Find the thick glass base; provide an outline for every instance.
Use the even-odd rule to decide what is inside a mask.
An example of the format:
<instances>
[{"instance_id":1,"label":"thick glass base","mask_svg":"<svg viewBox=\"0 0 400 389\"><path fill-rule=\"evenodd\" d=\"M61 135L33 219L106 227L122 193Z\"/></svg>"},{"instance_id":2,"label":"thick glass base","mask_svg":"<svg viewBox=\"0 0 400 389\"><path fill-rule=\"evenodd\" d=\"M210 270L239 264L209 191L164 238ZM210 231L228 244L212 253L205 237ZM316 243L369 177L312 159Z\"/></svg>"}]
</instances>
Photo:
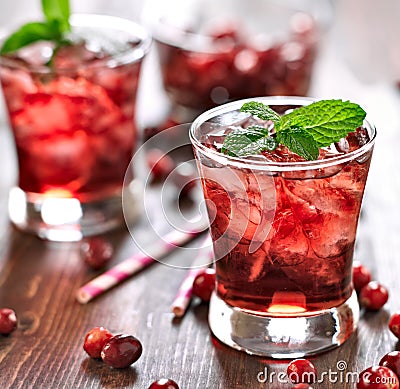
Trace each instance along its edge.
<instances>
[{"instance_id":1,"label":"thick glass base","mask_svg":"<svg viewBox=\"0 0 400 389\"><path fill-rule=\"evenodd\" d=\"M11 222L20 230L34 234L43 239L54 241L78 241L85 237L104 233L125 225L121 193L115 193L105 198L90 202L81 202L75 198L50 197L42 195L27 193L19 188L12 188L9 195L9 214ZM125 222L134 222L139 214L141 201L137 198L141 192L141 187L133 182L129 185L124 187L124 201L129 202L129 215L125 212Z\"/></svg>"},{"instance_id":2,"label":"thick glass base","mask_svg":"<svg viewBox=\"0 0 400 389\"><path fill-rule=\"evenodd\" d=\"M346 341L356 328L359 318L359 307L356 294L354 291L350 298L340 306L326 310L316 312L311 315L279 317L279 316L251 314L240 309L228 305L214 293L210 301L209 316L209 324L212 332L223 343L234 348L251 354L269 357L278 359L297 358L318 354L338 346Z\"/></svg>"}]
</instances>

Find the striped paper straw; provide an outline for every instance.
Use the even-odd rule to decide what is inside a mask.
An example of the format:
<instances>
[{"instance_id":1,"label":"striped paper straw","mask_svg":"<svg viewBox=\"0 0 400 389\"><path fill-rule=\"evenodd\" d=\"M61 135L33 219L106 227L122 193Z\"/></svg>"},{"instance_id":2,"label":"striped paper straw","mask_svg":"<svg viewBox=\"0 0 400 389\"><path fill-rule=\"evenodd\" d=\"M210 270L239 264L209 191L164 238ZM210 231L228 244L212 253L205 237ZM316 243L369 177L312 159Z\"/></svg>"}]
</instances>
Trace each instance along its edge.
<instances>
[{"instance_id":1,"label":"striped paper straw","mask_svg":"<svg viewBox=\"0 0 400 389\"><path fill-rule=\"evenodd\" d=\"M203 230L200 228L199 230L186 232L174 230L165 235L161 240L151 245L150 256L141 252L137 253L113 267L103 273L78 289L76 296L77 301L83 305L135 274L147 267L159 259L165 256L177 248L186 244L201 233Z\"/></svg>"},{"instance_id":2,"label":"striped paper straw","mask_svg":"<svg viewBox=\"0 0 400 389\"><path fill-rule=\"evenodd\" d=\"M193 283L197 275L203 271L204 269L208 267L209 262L213 257L213 253L211 248L210 250L211 239L208 233L202 245L203 249L200 250L191 267L192 267L187 273L179 289L171 306L171 311L174 313L175 317L182 317L185 313L190 303L192 295Z\"/></svg>"}]
</instances>

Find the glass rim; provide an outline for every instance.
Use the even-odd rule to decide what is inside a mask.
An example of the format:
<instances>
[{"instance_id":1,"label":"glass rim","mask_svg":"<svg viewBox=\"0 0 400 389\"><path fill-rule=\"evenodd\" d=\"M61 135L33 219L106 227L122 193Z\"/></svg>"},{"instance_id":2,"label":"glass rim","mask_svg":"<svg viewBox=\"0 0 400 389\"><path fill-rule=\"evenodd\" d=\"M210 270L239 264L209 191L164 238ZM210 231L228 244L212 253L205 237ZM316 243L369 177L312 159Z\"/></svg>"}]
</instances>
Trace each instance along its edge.
<instances>
[{"instance_id":1,"label":"glass rim","mask_svg":"<svg viewBox=\"0 0 400 389\"><path fill-rule=\"evenodd\" d=\"M0 56L0 64L12 68L21 69L40 74L77 72L81 67L89 67L94 68L99 67L112 68L138 62L143 59L150 49L152 41L152 37L145 27L134 21L116 16L88 13L77 13L71 15L70 20L72 27L84 27L95 28L97 27L108 28L112 30L125 31L131 36L139 39L138 44L127 50L115 54L103 59L99 59L94 63L83 63L77 67L68 67L57 69L53 69L45 65L27 64L21 65L19 61L11 57L4 56ZM2 30L1 40L3 40L6 36Z\"/></svg>"},{"instance_id":2,"label":"glass rim","mask_svg":"<svg viewBox=\"0 0 400 389\"><path fill-rule=\"evenodd\" d=\"M144 10L142 18L149 27L152 34L156 42L174 47L185 51L198 53L217 54L225 51L228 52L231 50L230 44L226 47L220 44L210 35L199 32L187 31L179 26L177 26L165 19L162 13L162 8L158 7L152 7L151 0ZM310 10L306 10L299 4L295 2L292 4L284 4L277 0L270 0L270 5L295 12L304 12L309 16L317 23L317 19ZM278 36L277 41L286 40L289 34L289 26L282 26L281 30L274 32ZM157 4L161 0L152 0Z\"/></svg>"},{"instance_id":3,"label":"glass rim","mask_svg":"<svg viewBox=\"0 0 400 389\"><path fill-rule=\"evenodd\" d=\"M211 159L223 165L228 165L246 169L277 171L297 171L327 168L352 161L362 156L370 150L374 146L377 132L375 126L365 119L363 126L367 128L371 133L371 137L369 141L358 149L354 151L325 159L308 161L290 162L278 162L256 159L249 157L244 158L229 156L203 145L195 135L195 131L208 120L216 117L222 114L237 110L245 103L251 101L256 101L265 103L269 105L307 105L322 99L308 97L292 96L265 96L238 100L207 110L199 115L192 123L189 130L189 138L194 148L195 148Z\"/></svg>"}]
</instances>

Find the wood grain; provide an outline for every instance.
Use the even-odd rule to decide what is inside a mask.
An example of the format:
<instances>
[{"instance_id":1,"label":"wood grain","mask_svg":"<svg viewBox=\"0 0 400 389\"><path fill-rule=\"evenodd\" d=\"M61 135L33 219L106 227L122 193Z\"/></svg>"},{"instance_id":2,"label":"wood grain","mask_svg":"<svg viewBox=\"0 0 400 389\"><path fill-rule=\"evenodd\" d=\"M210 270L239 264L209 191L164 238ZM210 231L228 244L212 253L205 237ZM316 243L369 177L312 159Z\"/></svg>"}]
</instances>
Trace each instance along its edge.
<instances>
[{"instance_id":1,"label":"wood grain","mask_svg":"<svg viewBox=\"0 0 400 389\"><path fill-rule=\"evenodd\" d=\"M8 224L6 214L7 184L3 184L0 195L1 225L0 266L0 305L15 308L19 318L18 331L0 338L0 375L3 387L12 389L33 388L147 388L152 381L161 377L172 377L184 389L277 388L289 388L290 384L278 382L277 374L285 371L287 361L278 362L251 356L229 349L211 336L207 323L207 306L195 302L182 320L175 320L168 310L174 295L186 271L158 263L87 305L80 305L74 300L77 288L96 274L84 265L79 256L79 245L75 243L50 243L16 231ZM386 194L385 202L381 201L381 188L390 182L397 187L393 169L385 168L369 185L359 229L356 257L366 263L373 271L376 278L384 281L393 296L384 310L376 313L363 313L358 330L342 347L313 359L319 372L333 373L330 383L327 378L313 388L354 388L354 381L344 382L337 364L343 360L348 366L342 373L358 372L375 363L387 352L397 347L396 340L386 327L390 312L398 308L398 284L399 265L396 260L399 247L398 222L395 217L396 200L389 207L391 196ZM132 333L142 340L144 354L133 367L122 370L111 369L100 362L87 358L82 348L83 336L91 327L103 325L115 333ZM123 230L108 235L116 249L116 262L125 258L137 249L127 231ZM168 257L168 264L181 263L183 252ZM1 147L1 159L12 157L2 142ZM395 164L387 155L384 164L395 169ZM394 155L396 147L394 142L391 147Z\"/></svg>"},{"instance_id":2,"label":"wood grain","mask_svg":"<svg viewBox=\"0 0 400 389\"><path fill-rule=\"evenodd\" d=\"M8 389L54 389L129 388L146 389L152 381L162 377L174 378L182 389L235 389L289 388L291 384L278 382L277 374L286 371L287 360L278 362L251 356L229 349L211 336L207 322L207 306L194 302L183 319L175 320L168 309L186 272L158 263L85 306L74 301L77 288L97 274L85 266L79 258L78 244L44 242L32 236L15 231L9 224L7 216L7 193L15 178L15 152L4 124L0 129L0 305L14 308L19 318L19 327L12 335L0 337L0 387ZM341 347L312 359L319 372L333 373L331 380L326 377L322 383L314 384L314 388L331 389L355 388L355 384L339 373L359 372L366 367L377 363L384 354L400 346L386 326L392 311L400 309L399 273L400 229L400 177L398 172L400 143L400 96L394 90L382 88L382 95L375 96L375 89L371 89L369 94L353 91L371 107L379 104L378 141L375 150L360 223L355 256L371 268L375 279L382 281L390 290L390 299L384 310L376 313L362 313L358 331ZM116 333L132 333L142 341L144 349L142 357L131 368L120 370L110 369L102 363L88 358L82 348L83 338L89 329L101 325ZM123 230L108 235L116 249L115 263L125 258L137 249L128 232ZM184 251L168 257L168 264L180 263L186 259ZM339 361L344 361L348 368L340 370ZM259 382L258 378L271 378L273 382ZM336 87L348 91L349 85L340 84ZM317 91L325 92L322 83ZM324 76L332 70L326 67Z\"/></svg>"}]
</instances>

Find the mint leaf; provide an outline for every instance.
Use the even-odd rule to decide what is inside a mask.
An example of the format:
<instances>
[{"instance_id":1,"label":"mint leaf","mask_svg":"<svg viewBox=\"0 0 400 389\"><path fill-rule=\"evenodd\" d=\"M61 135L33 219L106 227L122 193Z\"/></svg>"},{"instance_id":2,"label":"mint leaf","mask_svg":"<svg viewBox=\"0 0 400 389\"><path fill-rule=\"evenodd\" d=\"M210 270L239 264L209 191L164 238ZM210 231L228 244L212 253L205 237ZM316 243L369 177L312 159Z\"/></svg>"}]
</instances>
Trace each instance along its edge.
<instances>
[{"instance_id":1,"label":"mint leaf","mask_svg":"<svg viewBox=\"0 0 400 389\"><path fill-rule=\"evenodd\" d=\"M254 101L245 103L241 108L241 112L247 112L264 120L274 122L276 137L269 136L268 129L261 126L252 126L231 132L225 139L222 151L238 157L257 154L265 150L274 150L280 142L290 150L307 160L314 160L319 158L319 147L325 147L345 137L362 125L366 115L365 111L357 104L340 100L322 100L296 109L281 117L267 105Z\"/></svg>"},{"instance_id":2,"label":"mint leaf","mask_svg":"<svg viewBox=\"0 0 400 389\"><path fill-rule=\"evenodd\" d=\"M243 112L246 112L263 120L269 120L273 121L275 125L280 122L281 118L281 116L271 109L269 106L259 102L251 101L253 102L248 102L242 105L241 109L239 109Z\"/></svg>"},{"instance_id":3,"label":"mint leaf","mask_svg":"<svg viewBox=\"0 0 400 389\"><path fill-rule=\"evenodd\" d=\"M24 25L18 30L6 39L0 51L0 54L5 54L13 52L21 48L37 41L44 40L55 40L59 39L58 31L54 29L51 25L41 22L33 22Z\"/></svg>"},{"instance_id":4,"label":"mint leaf","mask_svg":"<svg viewBox=\"0 0 400 389\"><path fill-rule=\"evenodd\" d=\"M45 22L33 22L25 24L6 39L0 50L0 54L6 54L14 52L21 48L38 41L44 40L47 41L53 41L57 46L66 42L63 38L65 32L70 31L71 27L69 21L70 13L69 0L42 0L42 10L46 20Z\"/></svg>"},{"instance_id":5,"label":"mint leaf","mask_svg":"<svg viewBox=\"0 0 400 389\"><path fill-rule=\"evenodd\" d=\"M274 137L269 136L268 129L258 126L249 126L248 128L235 130L230 133L225 137L223 145L222 152L232 156L242 157L259 154L265 150L274 150L278 144Z\"/></svg>"},{"instance_id":6,"label":"mint leaf","mask_svg":"<svg viewBox=\"0 0 400 389\"><path fill-rule=\"evenodd\" d=\"M70 11L69 0L42 0L42 9L48 23L53 23L51 22L57 21L59 28L61 32L65 32L70 31L70 25L69 21L70 15Z\"/></svg>"},{"instance_id":7,"label":"mint leaf","mask_svg":"<svg viewBox=\"0 0 400 389\"><path fill-rule=\"evenodd\" d=\"M314 139L313 136L303 129L297 128L291 128L289 129L285 129L277 133L277 137L279 142L284 145L288 147L291 151L297 154L307 160L314 160L318 159L319 153L319 149L317 143Z\"/></svg>"},{"instance_id":8,"label":"mint leaf","mask_svg":"<svg viewBox=\"0 0 400 389\"><path fill-rule=\"evenodd\" d=\"M329 146L331 143L336 142L347 136L349 132L352 132L362 125L366 115L365 111L358 105L349 101L335 100L322 100L294 110L290 114L284 115L279 127L282 129L286 127L301 128L313 137L319 147Z\"/></svg>"}]
</instances>

